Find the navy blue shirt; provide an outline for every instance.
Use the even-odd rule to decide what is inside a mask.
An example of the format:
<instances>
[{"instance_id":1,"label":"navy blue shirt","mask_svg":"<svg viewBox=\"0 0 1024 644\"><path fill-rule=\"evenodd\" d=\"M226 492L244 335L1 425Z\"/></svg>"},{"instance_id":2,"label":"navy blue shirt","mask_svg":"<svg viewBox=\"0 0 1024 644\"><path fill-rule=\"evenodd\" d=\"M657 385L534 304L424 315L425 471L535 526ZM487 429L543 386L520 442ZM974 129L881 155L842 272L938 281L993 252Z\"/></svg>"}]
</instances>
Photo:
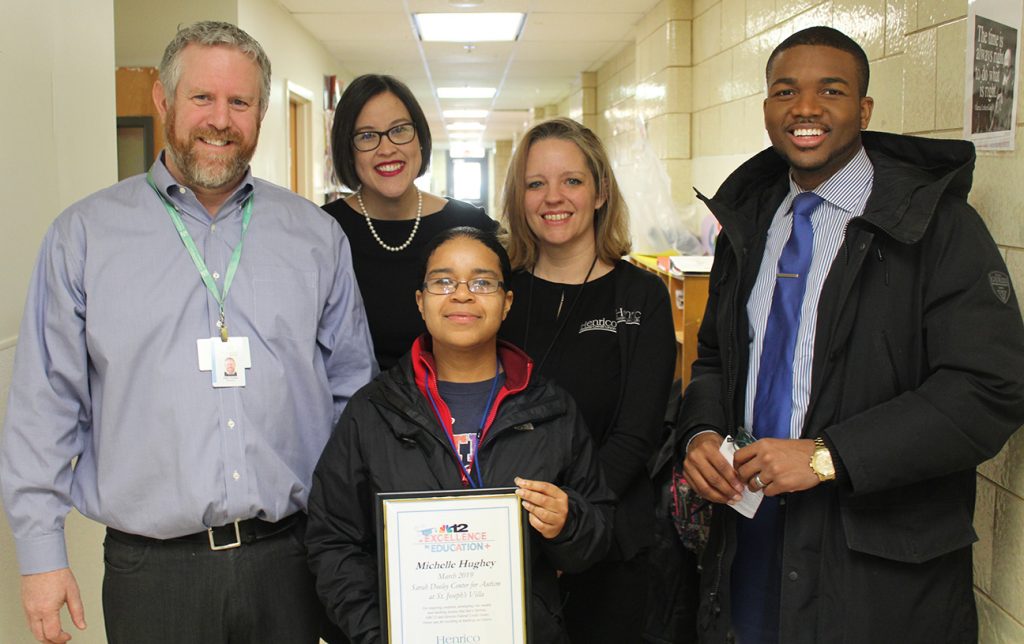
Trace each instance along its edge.
<instances>
[{"instance_id":1,"label":"navy blue shirt","mask_svg":"<svg viewBox=\"0 0 1024 644\"><path fill-rule=\"evenodd\" d=\"M505 380L505 373L499 373L496 385L493 378L485 381L469 383L461 383L438 381L438 391L447 405L452 416L453 437L458 454L464 467L470 472L473 465L473 456L476 452L479 436L485 422L493 396L502 386Z\"/></svg>"}]
</instances>

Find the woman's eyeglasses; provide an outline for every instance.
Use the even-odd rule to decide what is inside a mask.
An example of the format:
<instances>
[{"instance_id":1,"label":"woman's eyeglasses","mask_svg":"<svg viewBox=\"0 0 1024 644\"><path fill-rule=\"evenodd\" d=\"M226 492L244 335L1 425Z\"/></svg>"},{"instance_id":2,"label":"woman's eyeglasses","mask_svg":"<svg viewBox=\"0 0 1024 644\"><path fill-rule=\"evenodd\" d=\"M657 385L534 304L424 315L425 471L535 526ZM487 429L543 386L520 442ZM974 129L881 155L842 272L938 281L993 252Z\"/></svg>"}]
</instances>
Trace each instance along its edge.
<instances>
[{"instance_id":1,"label":"woman's eyeglasses","mask_svg":"<svg viewBox=\"0 0 1024 644\"><path fill-rule=\"evenodd\" d=\"M491 278L475 278L468 280L458 280L448 277L442 277L426 280L421 287L429 293L437 295L448 295L456 292L460 284L466 284L470 293L477 294L491 294L504 287L503 281Z\"/></svg>"},{"instance_id":2,"label":"woman's eyeglasses","mask_svg":"<svg viewBox=\"0 0 1024 644\"><path fill-rule=\"evenodd\" d=\"M385 136L395 145L402 145L410 142L416 137L416 131L415 126L411 123L403 123L395 126L386 131L361 131L353 135L352 139L354 147L359 151L372 151L378 148L383 140L382 137Z\"/></svg>"}]
</instances>

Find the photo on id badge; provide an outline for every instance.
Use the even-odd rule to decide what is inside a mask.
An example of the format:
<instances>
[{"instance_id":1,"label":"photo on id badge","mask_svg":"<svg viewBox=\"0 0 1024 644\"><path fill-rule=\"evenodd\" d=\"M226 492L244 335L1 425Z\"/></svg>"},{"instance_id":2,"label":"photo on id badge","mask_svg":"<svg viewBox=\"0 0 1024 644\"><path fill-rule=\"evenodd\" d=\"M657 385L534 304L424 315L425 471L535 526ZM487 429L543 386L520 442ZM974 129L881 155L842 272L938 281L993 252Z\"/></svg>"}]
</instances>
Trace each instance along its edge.
<instances>
[{"instance_id":1,"label":"photo on id badge","mask_svg":"<svg viewBox=\"0 0 1024 644\"><path fill-rule=\"evenodd\" d=\"M245 385L245 372L240 363L239 348L233 342L214 342L214 367L213 371L214 375L213 382L213 387L240 387Z\"/></svg>"},{"instance_id":2,"label":"photo on id badge","mask_svg":"<svg viewBox=\"0 0 1024 644\"><path fill-rule=\"evenodd\" d=\"M233 337L223 343L219 338L201 339L197 342L199 361L199 367L201 371L212 371L212 387L245 387L245 370L250 367L250 359L247 338Z\"/></svg>"}]
</instances>

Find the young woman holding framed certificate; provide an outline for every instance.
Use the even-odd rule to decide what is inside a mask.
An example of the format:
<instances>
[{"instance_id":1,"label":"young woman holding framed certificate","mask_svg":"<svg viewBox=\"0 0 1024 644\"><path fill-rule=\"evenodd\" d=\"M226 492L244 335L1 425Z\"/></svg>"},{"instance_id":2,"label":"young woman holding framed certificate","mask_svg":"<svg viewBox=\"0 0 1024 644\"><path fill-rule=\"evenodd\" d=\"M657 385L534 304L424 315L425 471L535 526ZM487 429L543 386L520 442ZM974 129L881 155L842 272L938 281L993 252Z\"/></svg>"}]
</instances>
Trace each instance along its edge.
<instances>
[{"instance_id":1,"label":"young woman holding framed certificate","mask_svg":"<svg viewBox=\"0 0 1024 644\"><path fill-rule=\"evenodd\" d=\"M493 234L470 228L454 228L439 235L426 247L422 286L415 299L428 330L400 362L357 393L348 404L316 468L310 499L307 543L320 594L330 616L355 643L400 640L401 626L381 619L381 603L399 600L417 604L403 614L420 616L413 641L436 641L439 636L482 636L483 642L565 642L555 571L582 571L603 557L611 540L610 514L613 497L604 482L590 437L572 399L556 386L532 375L532 361L514 346L497 340L497 331L514 298L504 285L510 274L509 259ZM490 568L503 549L493 533L475 530L470 520L442 521L426 520L415 540L394 544L407 559L419 557L412 566L429 578L403 580L398 588L386 583L387 596L380 595L376 493L482 489L515 486L529 523L530 629L519 628L519 638L485 622L496 609L488 603L493 582L468 572ZM453 553L446 561L432 557L440 551Z\"/></svg>"}]
</instances>

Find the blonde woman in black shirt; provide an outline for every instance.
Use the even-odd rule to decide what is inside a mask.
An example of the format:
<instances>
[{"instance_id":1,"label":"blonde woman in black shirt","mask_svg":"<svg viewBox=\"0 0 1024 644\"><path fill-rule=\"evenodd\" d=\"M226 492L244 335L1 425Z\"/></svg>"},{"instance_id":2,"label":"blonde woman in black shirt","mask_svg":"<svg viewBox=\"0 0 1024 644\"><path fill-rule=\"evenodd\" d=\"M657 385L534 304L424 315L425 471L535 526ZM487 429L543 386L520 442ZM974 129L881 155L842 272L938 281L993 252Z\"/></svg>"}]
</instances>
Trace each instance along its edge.
<instances>
[{"instance_id":1,"label":"blonde woman in black shirt","mask_svg":"<svg viewBox=\"0 0 1024 644\"><path fill-rule=\"evenodd\" d=\"M569 119L553 119L529 129L514 154L505 183L502 221L514 273L511 286L517 295L500 336L522 347L535 360L538 370L572 393L597 445L606 480L619 499L614 526L615 539L609 557L588 572L561 576L568 630L573 642L635 642L642 634L646 600L645 550L653 540L653 493L645 467L657 446L674 369L675 342L668 295L661 281L621 259L630 249L628 214L601 142L590 130Z\"/></svg>"}]
</instances>

